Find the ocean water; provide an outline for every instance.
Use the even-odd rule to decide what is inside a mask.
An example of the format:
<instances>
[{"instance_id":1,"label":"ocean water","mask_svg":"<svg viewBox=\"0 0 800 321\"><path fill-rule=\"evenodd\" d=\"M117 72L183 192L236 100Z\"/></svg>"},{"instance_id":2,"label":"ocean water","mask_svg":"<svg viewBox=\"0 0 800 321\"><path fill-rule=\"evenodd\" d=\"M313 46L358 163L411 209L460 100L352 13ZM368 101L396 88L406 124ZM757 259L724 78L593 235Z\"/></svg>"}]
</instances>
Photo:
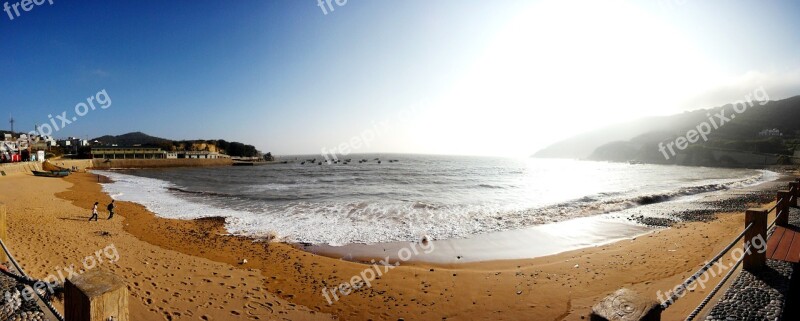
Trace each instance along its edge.
<instances>
[{"instance_id":1,"label":"ocean water","mask_svg":"<svg viewBox=\"0 0 800 321\"><path fill-rule=\"evenodd\" d=\"M290 163L250 167L185 168L173 169L146 169L99 172L110 177L115 183L104 184L104 190L116 199L141 203L161 217L185 219L214 216L225 216L230 233L259 237L273 234L283 241L335 245L397 241L417 241L425 234L435 239L465 238L478 234L517 229L575 218L611 213L641 212L657 203L688 202L697 197L745 187L777 178L777 174L761 170L648 165L562 160L412 155L352 155L350 164L300 164L304 160L320 156L284 157ZM659 216L665 207L680 210L682 206L660 206ZM367 163L359 163L358 159L368 159Z\"/></svg>"}]
</instances>

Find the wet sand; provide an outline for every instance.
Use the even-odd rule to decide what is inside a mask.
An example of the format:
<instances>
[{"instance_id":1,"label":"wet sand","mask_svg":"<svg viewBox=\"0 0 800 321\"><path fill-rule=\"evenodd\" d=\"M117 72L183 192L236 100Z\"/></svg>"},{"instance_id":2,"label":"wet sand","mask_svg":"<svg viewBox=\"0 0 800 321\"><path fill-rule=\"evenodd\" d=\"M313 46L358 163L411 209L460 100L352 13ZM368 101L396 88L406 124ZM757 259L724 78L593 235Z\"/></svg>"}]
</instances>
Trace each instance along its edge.
<instances>
[{"instance_id":1,"label":"wet sand","mask_svg":"<svg viewBox=\"0 0 800 321\"><path fill-rule=\"evenodd\" d=\"M659 230L628 240L531 259L504 260L458 264L407 262L391 269L365 287L329 304L322 293L361 273L371 266L309 253L288 244L263 242L227 235L221 218L186 221L158 218L138 204L118 202L117 217L111 221L87 222L91 206L96 201L106 205L111 199L102 192L95 175L78 173L62 180L21 176L0 179L3 192L0 198L9 208L9 233L12 249L30 274L42 278L58 266L75 262L112 242L119 249L120 261L107 268L125 279L132 292L132 314L139 320L215 320L330 319L337 317L342 320L462 320L485 319L508 320L582 320L598 300L621 287L628 287L655 298L657 292L671 289L693 273L706 260L722 249L743 227L743 215L739 213L718 214L719 219L711 222L681 223L670 229ZM708 289L697 289L678 301L664 313L664 320L682 319L701 301ZM707 284L716 284L717 278L712 278ZM248 264L238 264L245 258Z\"/></svg>"},{"instance_id":2,"label":"wet sand","mask_svg":"<svg viewBox=\"0 0 800 321\"><path fill-rule=\"evenodd\" d=\"M352 244L344 246L316 245L299 245L301 249L317 254L359 262L368 262L372 259L388 257L390 262L423 262L441 264L451 264L532 258L541 257L604 244L631 238L654 231L654 228L599 216L594 216L530 227L524 229L490 233L464 239L437 240L430 242L435 250L428 253L420 251L408 259L401 259L398 254L404 248L410 247L408 242L397 242L374 244Z\"/></svg>"}]
</instances>

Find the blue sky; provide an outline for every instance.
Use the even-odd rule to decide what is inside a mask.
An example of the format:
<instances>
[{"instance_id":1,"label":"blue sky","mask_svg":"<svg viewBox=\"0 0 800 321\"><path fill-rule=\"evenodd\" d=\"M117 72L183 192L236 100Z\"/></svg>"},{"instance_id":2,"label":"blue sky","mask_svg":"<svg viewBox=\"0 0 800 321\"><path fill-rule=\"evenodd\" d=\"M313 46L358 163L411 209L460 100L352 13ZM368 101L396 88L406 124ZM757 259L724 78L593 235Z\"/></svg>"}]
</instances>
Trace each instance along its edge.
<instances>
[{"instance_id":1,"label":"blue sky","mask_svg":"<svg viewBox=\"0 0 800 321\"><path fill-rule=\"evenodd\" d=\"M370 145L357 148L355 152L405 152L461 154L526 155L557 140L579 133L560 131L561 125L587 129L636 117L674 113L689 109L709 107L738 99L761 85L776 99L800 94L800 22L800 5L795 1L608 1L601 4L582 1L375 1L351 0L325 15L315 0L253 1L76 1L53 0L11 19L0 11L0 96L2 127L10 113L17 121L17 129L29 130L63 111L73 114L74 106L104 88L114 102L110 108L91 112L54 135L91 137L137 131L174 139L219 138L242 141L277 154L318 153L321 148L338 146L371 131L378 134ZM375 132L376 124L384 124L385 130Z\"/></svg>"}]
</instances>

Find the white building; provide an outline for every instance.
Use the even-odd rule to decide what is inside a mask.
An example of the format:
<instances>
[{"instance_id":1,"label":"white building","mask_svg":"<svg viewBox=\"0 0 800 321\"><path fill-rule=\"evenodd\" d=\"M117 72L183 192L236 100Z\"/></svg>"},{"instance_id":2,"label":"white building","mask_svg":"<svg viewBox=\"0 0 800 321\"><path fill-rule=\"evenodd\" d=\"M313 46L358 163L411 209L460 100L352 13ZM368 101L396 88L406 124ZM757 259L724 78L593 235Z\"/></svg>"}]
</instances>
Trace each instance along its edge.
<instances>
[{"instance_id":1,"label":"white building","mask_svg":"<svg viewBox=\"0 0 800 321\"><path fill-rule=\"evenodd\" d=\"M183 151L181 152L177 152L177 158L200 159L212 159L227 158L231 158L227 155L221 154L215 152L203 151Z\"/></svg>"}]
</instances>

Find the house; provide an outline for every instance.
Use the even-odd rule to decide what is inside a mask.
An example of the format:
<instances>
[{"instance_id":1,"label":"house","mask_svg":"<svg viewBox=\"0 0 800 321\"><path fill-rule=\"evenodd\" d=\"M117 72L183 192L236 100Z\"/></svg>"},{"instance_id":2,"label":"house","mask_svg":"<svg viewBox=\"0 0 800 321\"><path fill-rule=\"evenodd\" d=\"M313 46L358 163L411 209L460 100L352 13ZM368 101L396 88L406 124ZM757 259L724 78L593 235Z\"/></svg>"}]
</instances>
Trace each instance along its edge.
<instances>
[{"instance_id":1,"label":"house","mask_svg":"<svg viewBox=\"0 0 800 321\"><path fill-rule=\"evenodd\" d=\"M227 155L221 154L216 152L202 151L182 151L177 153L177 158L200 159L212 159L227 158L231 158Z\"/></svg>"},{"instance_id":2,"label":"house","mask_svg":"<svg viewBox=\"0 0 800 321\"><path fill-rule=\"evenodd\" d=\"M167 159L167 152L159 148L135 147L94 147L91 151L93 158L106 159Z\"/></svg>"},{"instance_id":3,"label":"house","mask_svg":"<svg viewBox=\"0 0 800 321\"><path fill-rule=\"evenodd\" d=\"M16 140L10 135L6 134L4 137L4 140L0 141L0 162L15 162L22 161L23 153L29 153L27 147L21 146L20 142Z\"/></svg>"}]
</instances>

